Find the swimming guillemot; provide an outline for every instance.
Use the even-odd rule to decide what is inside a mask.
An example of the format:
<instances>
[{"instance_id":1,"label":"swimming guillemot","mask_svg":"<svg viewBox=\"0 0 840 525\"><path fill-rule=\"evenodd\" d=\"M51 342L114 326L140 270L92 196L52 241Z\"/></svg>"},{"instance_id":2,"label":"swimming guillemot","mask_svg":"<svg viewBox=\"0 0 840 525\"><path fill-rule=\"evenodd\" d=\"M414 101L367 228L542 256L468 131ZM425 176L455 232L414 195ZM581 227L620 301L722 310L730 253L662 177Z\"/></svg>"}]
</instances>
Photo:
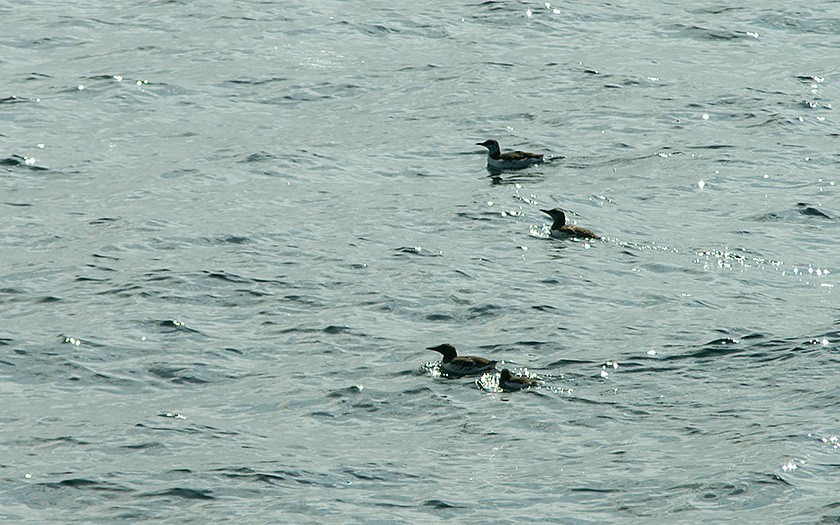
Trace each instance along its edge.
<instances>
[{"instance_id":1,"label":"swimming guillemot","mask_svg":"<svg viewBox=\"0 0 840 525\"><path fill-rule=\"evenodd\" d=\"M501 371L498 384L500 389L510 392L525 389L539 384L538 380L528 377L517 375L513 376L509 369L506 368Z\"/></svg>"},{"instance_id":2,"label":"swimming guillemot","mask_svg":"<svg viewBox=\"0 0 840 525\"><path fill-rule=\"evenodd\" d=\"M488 149L487 167L500 170L505 169L520 169L543 162L544 158L544 154L539 154L521 151L515 151L502 154L499 144L496 140L491 139L475 145L483 146Z\"/></svg>"},{"instance_id":3,"label":"swimming guillemot","mask_svg":"<svg viewBox=\"0 0 840 525\"><path fill-rule=\"evenodd\" d=\"M566 224L566 219L564 211L558 208L547 210L540 210L550 216L554 221L551 227L550 232L551 236L557 238L568 238L572 237L579 238L584 238L599 239L602 237L588 229L574 225L570 225Z\"/></svg>"},{"instance_id":4,"label":"swimming guillemot","mask_svg":"<svg viewBox=\"0 0 840 525\"><path fill-rule=\"evenodd\" d=\"M450 344L443 344L433 347L426 348L441 353L443 357L440 367L441 371L451 375L459 376L475 374L495 369L496 361L474 356L458 356L455 347Z\"/></svg>"}]
</instances>

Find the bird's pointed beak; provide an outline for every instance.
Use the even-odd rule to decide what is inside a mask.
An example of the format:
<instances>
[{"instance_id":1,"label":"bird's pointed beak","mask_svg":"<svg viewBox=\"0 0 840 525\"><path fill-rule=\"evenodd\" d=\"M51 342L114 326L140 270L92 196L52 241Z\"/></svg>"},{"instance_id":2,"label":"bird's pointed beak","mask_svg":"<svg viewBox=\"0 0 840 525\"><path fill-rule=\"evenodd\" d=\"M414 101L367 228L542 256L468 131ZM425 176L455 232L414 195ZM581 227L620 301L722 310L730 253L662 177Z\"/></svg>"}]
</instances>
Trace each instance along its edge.
<instances>
[{"instance_id":1,"label":"bird's pointed beak","mask_svg":"<svg viewBox=\"0 0 840 525\"><path fill-rule=\"evenodd\" d=\"M550 210L542 209L540 209L540 211L546 214L551 215Z\"/></svg>"}]
</instances>

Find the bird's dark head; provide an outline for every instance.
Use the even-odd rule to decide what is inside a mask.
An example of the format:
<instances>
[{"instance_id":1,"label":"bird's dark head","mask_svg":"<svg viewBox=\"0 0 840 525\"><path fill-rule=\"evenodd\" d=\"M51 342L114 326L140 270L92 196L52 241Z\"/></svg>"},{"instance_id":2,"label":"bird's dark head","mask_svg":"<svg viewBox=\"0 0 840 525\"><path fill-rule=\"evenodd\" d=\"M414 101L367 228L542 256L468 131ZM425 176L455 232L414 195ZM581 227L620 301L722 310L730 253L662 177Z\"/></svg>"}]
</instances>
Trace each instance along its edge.
<instances>
[{"instance_id":1,"label":"bird's dark head","mask_svg":"<svg viewBox=\"0 0 840 525\"><path fill-rule=\"evenodd\" d=\"M562 222L560 224L565 224L566 217L564 211L559 208L554 208L552 209L542 209L541 211L552 217L556 221Z\"/></svg>"},{"instance_id":2,"label":"bird's dark head","mask_svg":"<svg viewBox=\"0 0 840 525\"><path fill-rule=\"evenodd\" d=\"M480 143L476 143L476 145L482 146L489 149L495 148L499 148L499 143L495 140L489 139L485 141Z\"/></svg>"},{"instance_id":3,"label":"bird's dark head","mask_svg":"<svg viewBox=\"0 0 840 525\"><path fill-rule=\"evenodd\" d=\"M500 373L500 381L505 382L510 380L511 378L511 373L509 369L505 368Z\"/></svg>"},{"instance_id":4,"label":"bird's dark head","mask_svg":"<svg viewBox=\"0 0 840 525\"><path fill-rule=\"evenodd\" d=\"M449 359L453 358L457 356L456 349L453 345L449 344L442 344L437 346L431 347L427 347L427 349L441 353L445 359Z\"/></svg>"}]
</instances>

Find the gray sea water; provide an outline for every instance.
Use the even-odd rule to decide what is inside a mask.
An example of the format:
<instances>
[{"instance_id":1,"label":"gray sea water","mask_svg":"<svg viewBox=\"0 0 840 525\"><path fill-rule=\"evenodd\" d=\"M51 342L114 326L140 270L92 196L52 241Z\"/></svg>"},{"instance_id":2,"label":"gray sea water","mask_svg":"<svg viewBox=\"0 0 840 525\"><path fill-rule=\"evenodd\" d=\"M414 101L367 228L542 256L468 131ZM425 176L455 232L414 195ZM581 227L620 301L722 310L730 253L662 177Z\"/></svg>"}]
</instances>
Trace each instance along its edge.
<instances>
[{"instance_id":1,"label":"gray sea water","mask_svg":"<svg viewBox=\"0 0 840 525\"><path fill-rule=\"evenodd\" d=\"M840 104L840 9L835 2L518 2L168 2L88 2L0 4L0 414L0 521L7 523L145 522L334 523L838 523L840 314L835 288L840 280L840 130L834 105ZM434 373L438 355L424 348L445 342L541 378L540 386L514 394L494 391L492 376L452 379ZM545 152L550 161L518 172L487 173L485 149L473 145L490 137L506 148ZM544 208L557 206L606 238L589 242L548 239Z\"/></svg>"}]
</instances>

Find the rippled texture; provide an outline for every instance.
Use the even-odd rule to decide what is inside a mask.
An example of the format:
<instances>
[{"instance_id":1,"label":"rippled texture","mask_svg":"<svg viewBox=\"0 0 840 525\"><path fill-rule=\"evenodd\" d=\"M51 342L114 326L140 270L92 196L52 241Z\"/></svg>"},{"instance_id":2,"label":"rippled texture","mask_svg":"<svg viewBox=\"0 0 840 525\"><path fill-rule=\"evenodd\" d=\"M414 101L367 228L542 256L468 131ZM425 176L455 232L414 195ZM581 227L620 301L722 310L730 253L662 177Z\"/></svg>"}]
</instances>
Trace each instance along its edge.
<instances>
[{"instance_id":1,"label":"rippled texture","mask_svg":"<svg viewBox=\"0 0 840 525\"><path fill-rule=\"evenodd\" d=\"M714 3L534 4L499 1L452 3L313 2L298 6L276 3L146 2L114 6L95 2L0 7L6 30L0 38L0 189L2 432L0 520L11 523L139 521L293 523L466 521L755 523L834 522L840 518L836 485L839 322L834 290L838 277L837 102L840 83L836 54L840 18L832 2L729 7ZM444 378L434 372L437 355L424 348L444 342L543 378L538 388L498 394L493 377ZM503 148L545 152L550 162L524 171L496 174L485 171L486 151L474 143L498 138ZM543 208L557 206L606 239L587 243L549 239Z\"/></svg>"}]
</instances>

